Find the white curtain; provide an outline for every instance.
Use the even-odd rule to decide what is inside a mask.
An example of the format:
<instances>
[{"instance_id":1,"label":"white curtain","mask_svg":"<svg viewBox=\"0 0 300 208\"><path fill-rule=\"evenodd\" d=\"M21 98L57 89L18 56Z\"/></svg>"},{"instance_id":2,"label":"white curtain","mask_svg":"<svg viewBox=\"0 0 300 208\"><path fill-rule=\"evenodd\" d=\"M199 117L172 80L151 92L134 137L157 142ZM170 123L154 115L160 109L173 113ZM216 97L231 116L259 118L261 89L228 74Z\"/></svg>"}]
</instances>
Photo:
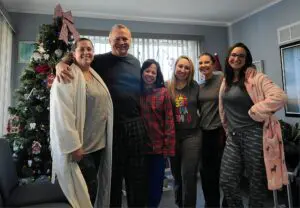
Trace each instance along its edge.
<instances>
[{"instance_id":1,"label":"white curtain","mask_svg":"<svg viewBox=\"0 0 300 208\"><path fill-rule=\"evenodd\" d=\"M194 40L175 40L161 39L139 38L133 38L131 47L129 52L139 59L142 64L146 59L154 59L160 63L163 74L166 81L171 78L175 62L177 58L181 55L185 55L191 58L193 61L195 69L195 80L200 81L200 77L198 67L198 57L200 54L200 41ZM94 44L95 50L95 54L103 53L111 51L111 48L108 41L108 37L102 36L87 36L83 35L82 37L89 38Z\"/></svg>"},{"instance_id":2,"label":"white curtain","mask_svg":"<svg viewBox=\"0 0 300 208\"><path fill-rule=\"evenodd\" d=\"M11 67L12 45L12 31L10 27L0 12L0 137L4 135L6 133L6 129L8 118L8 107L10 106L11 102Z\"/></svg>"}]
</instances>

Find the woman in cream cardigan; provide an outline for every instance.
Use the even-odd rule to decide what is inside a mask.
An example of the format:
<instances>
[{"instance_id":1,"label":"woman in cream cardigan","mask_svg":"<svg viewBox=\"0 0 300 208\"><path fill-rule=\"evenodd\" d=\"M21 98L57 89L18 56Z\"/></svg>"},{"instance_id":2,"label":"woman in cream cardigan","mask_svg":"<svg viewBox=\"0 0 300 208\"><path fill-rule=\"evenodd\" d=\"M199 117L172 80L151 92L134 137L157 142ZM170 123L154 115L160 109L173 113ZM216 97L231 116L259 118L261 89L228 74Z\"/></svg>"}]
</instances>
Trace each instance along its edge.
<instances>
[{"instance_id":1,"label":"woman in cream cardigan","mask_svg":"<svg viewBox=\"0 0 300 208\"><path fill-rule=\"evenodd\" d=\"M80 38L73 46L74 63L70 66L72 75L75 79L70 83L66 84L60 83L55 79L51 89L50 106L50 135L53 164L52 173L53 174L52 181L57 177L59 183L65 195L72 207L77 208L82 208L97 207L108 207L110 203L111 170L112 156L112 148L113 108L111 98L108 90L105 84L101 78L90 66L94 56L94 50L92 42L88 39L84 38Z\"/></svg>"},{"instance_id":2,"label":"woman in cream cardigan","mask_svg":"<svg viewBox=\"0 0 300 208\"><path fill-rule=\"evenodd\" d=\"M230 48L225 65L225 77L221 85L219 95L219 110L222 123L227 134L227 139L221 165L220 184L224 192L229 207L243 207L240 191L240 180L244 168L246 172L249 180L249 207L263 207L266 193L266 183L269 190L274 190L282 187L282 185L288 183L287 172L284 157L283 145L280 126L278 121L274 113L283 107L287 98L283 90L271 81L267 76L262 73L258 73L246 76L250 70L254 71L252 67L252 57L248 48L242 43L237 43Z\"/></svg>"}]
</instances>

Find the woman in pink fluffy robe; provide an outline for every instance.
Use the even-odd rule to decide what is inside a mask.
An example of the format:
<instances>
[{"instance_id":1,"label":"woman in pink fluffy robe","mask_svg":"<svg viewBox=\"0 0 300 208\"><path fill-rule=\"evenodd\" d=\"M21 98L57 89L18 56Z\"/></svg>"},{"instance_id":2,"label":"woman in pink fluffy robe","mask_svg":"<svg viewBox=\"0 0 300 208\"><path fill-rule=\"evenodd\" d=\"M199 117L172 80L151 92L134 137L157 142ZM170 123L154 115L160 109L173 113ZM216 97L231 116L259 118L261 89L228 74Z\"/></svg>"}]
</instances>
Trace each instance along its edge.
<instances>
[{"instance_id":1,"label":"woman in pink fluffy robe","mask_svg":"<svg viewBox=\"0 0 300 208\"><path fill-rule=\"evenodd\" d=\"M267 183L269 190L274 190L279 188L288 183L287 171L284 159L284 153L280 125L274 113L283 107L287 98L283 90L270 80L267 76L262 73L258 73L247 76L252 69L253 73L252 56L248 48L242 43L237 43L230 48L225 65L225 77L221 86L219 96L219 111L223 125L227 134L227 139L221 165L220 184L223 190L228 203L229 207L243 207L240 189L240 182L241 176L245 170L249 180L249 207L263 207L264 201L266 195Z\"/></svg>"}]
</instances>

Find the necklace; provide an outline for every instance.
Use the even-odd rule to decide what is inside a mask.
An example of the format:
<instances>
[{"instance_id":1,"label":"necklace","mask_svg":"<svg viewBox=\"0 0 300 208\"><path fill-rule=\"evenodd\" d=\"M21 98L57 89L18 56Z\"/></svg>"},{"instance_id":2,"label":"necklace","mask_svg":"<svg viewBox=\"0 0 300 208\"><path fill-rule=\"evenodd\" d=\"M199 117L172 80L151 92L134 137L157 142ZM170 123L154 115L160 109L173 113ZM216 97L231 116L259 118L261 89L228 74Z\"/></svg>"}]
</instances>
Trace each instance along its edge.
<instances>
[{"instance_id":1,"label":"necklace","mask_svg":"<svg viewBox=\"0 0 300 208\"><path fill-rule=\"evenodd\" d=\"M184 88L187 84L187 82L178 82L180 83L176 83L176 89L180 90Z\"/></svg>"}]
</instances>

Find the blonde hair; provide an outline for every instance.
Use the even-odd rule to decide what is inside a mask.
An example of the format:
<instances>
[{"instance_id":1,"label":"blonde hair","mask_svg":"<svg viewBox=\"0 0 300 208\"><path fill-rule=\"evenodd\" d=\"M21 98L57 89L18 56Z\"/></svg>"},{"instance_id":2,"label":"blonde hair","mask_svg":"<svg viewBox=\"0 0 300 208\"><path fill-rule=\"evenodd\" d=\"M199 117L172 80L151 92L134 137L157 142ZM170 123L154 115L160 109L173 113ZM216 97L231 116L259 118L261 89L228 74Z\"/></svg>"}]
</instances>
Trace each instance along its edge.
<instances>
[{"instance_id":1,"label":"blonde hair","mask_svg":"<svg viewBox=\"0 0 300 208\"><path fill-rule=\"evenodd\" d=\"M194 76L195 71L194 66L194 65L191 59L187 56L186 56L183 55L178 57L175 63L172 78L168 82L167 88L173 100L175 99L176 91L176 78L175 74L176 70L176 67L178 63L181 59L185 59L189 61L190 65L190 71L189 75L187 79L187 86L188 86L192 83Z\"/></svg>"}]
</instances>

